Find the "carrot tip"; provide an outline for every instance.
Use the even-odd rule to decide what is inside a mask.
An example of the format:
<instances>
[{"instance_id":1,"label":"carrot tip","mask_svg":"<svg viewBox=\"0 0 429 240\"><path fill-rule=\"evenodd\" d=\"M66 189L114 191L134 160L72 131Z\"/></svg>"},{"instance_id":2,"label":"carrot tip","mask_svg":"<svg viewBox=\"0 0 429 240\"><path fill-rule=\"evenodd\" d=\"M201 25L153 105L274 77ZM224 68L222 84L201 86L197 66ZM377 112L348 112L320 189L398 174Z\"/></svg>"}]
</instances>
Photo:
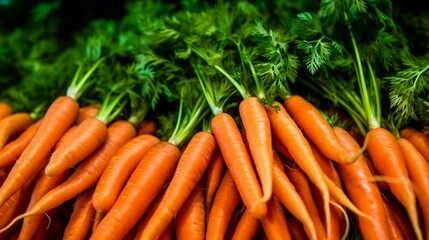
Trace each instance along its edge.
<instances>
[{"instance_id":1,"label":"carrot tip","mask_svg":"<svg viewBox=\"0 0 429 240\"><path fill-rule=\"evenodd\" d=\"M260 219L264 218L265 217L267 213L267 209L266 202L262 201L258 201L248 207L249 211L255 218Z\"/></svg>"}]
</instances>

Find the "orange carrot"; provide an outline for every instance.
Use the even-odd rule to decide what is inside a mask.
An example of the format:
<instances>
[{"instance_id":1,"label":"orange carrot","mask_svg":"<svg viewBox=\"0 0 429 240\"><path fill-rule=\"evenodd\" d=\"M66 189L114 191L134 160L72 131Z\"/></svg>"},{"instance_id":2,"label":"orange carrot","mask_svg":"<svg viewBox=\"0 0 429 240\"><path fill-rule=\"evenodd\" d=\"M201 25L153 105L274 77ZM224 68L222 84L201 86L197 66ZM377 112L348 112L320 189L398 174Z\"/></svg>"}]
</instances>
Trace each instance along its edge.
<instances>
[{"instance_id":1,"label":"orange carrot","mask_svg":"<svg viewBox=\"0 0 429 240\"><path fill-rule=\"evenodd\" d=\"M10 107L11 106L5 103L1 103L0 101L0 119L2 119L7 116L11 115L13 112L12 108Z\"/></svg>"},{"instance_id":2,"label":"orange carrot","mask_svg":"<svg viewBox=\"0 0 429 240\"><path fill-rule=\"evenodd\" d=\"M428 189L429 183L429 165L423 156L413 144L408 140L404 138L399 138L398 141L405 159L406 165L410 178L413 183L415 187L415 191L416 195L421 211L422 216L424 223L424 232L429 236L429 205L426 203L429 203L429 193ZM429 238L427 235L426 238Z\"/></svg>"},{"instance_id":3,"label":"orange carrot","mask_svg":"<svg viewBox=\"0 0 429 240\"><path fill-rule=\"evenodd\" d=\"M255 165L258 176L262 186L263 196L262 201L266 202L271 198L272 194L273 168L273 162L272 141L270 123L265 107L259 101L257 97L247 97L239 103L239 110L240 116L246 133L248 145Z\"/></svg>"},{"instance_id":4,"label":"orange carrot","mask_svg":"<svg viewBox=\"0 0 429 240\"><path fill-rule=\"evenodd\" d=\"M30 142L14 165L8 177L0 188L0 207L4 204L6 200L16 192L33 176L40 170L46 157L49 153L51 149L60 138L65 131L73 124L78 114L79 106L76 100L72 98L64 96L60 96L54 101L46 112L44 119Z\"/></svg>"},{"instance_id":5,"label":"orange carrot","mask_svg":"<svg viewBox=\"0 0 429 240\"><path fill-rule=\"evenodd\" d=\"M209 213L216 191L221 181L224 171L225 165L224 160L220 151L219 148L217 148L209 164L205 173L205 189L206 187L205 196L205 200L206 212Z\"/></svg>"},{"instance_id":6,"label":"orange carrot","mask_svg":"<svg viewBox=\"0 0 429 240\"><path fill-rule=\"evenodd\" d=\"M88 106L82 107L79 109L79 113L78 116L76 120L76 125L78 125L84 121L89 118L94 118L98 112L99 110L99 106L95 105L90 105Z\"/></svg>"},{"instance_id":7,"label":"orange carrot","mask_svg":"<svg viewBox=\"0 0 429 240\"><path fill-rule=\"evenodd\" d=\"M396 138L387 130L383 128L372 128L367 134L368 142L367 151L373 162L375 167L381 174L390 178L395 179L395 182L387 182L393 194L406 209L416 235L419 240L423 239L422 232L419 225L419 215L417 210L416 197L408 174L405 160L399 144Z\"/></svg>"},{"instance_id":8,"label":"orange carrot","mask_svg":"<svg viewBox=\"0 0 429 240\"><path fill-rule=\"evenodd\" d=\"M26 113L15 113L13 114L8 116L0 120L0 149L2 149L10 140L15 138L21 134L24 131L32 124L33 120L33 119L30 114Z\"/></svg>"},{"instance_id":9,"label":"orange carrot","mask_svg":"<svg viewBox=\"0 0 429 240\"><path fill-rule=\"evenodd\" d=\"M284 103L284 106L286 110L294 120L299 127L306 135L320 150L325 156L334 161L340 163L350 163L355 160L355 157L351 155L342 147L337 138L330 125L317 108L312 105L312 104L302 97L297 95L294 95L287 98Z\"/></svg>"},{"instance_id":10,"label":"orange carrot","mask_svg":"<svg viewBox=\"0 0 429 240\"><path fill-rule=\"evenodd\" d=\"M139 135L129 141L119 149L109 161L100 178L96 186L93 197L92 203L97 212L106 213L113 206L123 187L126 183L129 177L140 161L150 149L153 146L159 142L160 140L154 136L150 135Z\"/></svg>"},{"instance_id":11,"label":"orange carrot","mask_svg":"<svg viewBox=\"0 0 429 240\"><path fill-rule=\"evenodd\" d=\"M214 200L209 216L206 231L206 240L218 239L220 240L224 238L233 213L240 201L240 194L230 173L228 169L224 175L215 196Z\"/></svg>"},{"instance_id":12,"label":"orange carrot","mask_svg":"<svg viewBox=\"0 0 429 240\"><path fill-rule=\"evenodd\" d=\"M138 128L138 133L136 134L140 135L147 134L154 135L158 128L158 126L156 122L152 120L146 119L140 123L140 124Z\"/></svg>"},{"instance_id":13,"label":"orange carrot","mask_svg":"<svg viewBox=\"0 0 429 240\"><path fill-rule=\"evenodd\" d=\"M188 239L196 239L205 240L205 228L206 214L204 200L204 193L201 182L194 188L194 189L175 216L174 221L175 231L177 240Z\"/></svg>"},{"instance_id":14,"label":"orange carrot","mask_svg":"<svg viewBox=\"0 0 429 240\"><path fill-rule=\"evenodd\" d=\"M305 231L304 232L303 224L297 219L293 217L288 217L287 220L289 231L292 239L297 240L307 240L309 239Z\"/></svg>"},{"instance_id":15,"label":"orange carrot","mask_svg":"<svg viewBox=\"0 0 429 240\"><path fill-rule=\"evenodd\" d=\"M17 138L13 141L9 143L0 150L0 168L2 168L13 165L15 162L19 157L31 140L41 123L41 119L30 126Z\"/></svg>"},{"instance_id":16,"label":"orange carrot","mask_svg":"<svg viewBox=\"0 0 429 240\"><path fill-rule=\"evenodd\" d=\"M389 228L390 238L391 239L403 240L404 238L403 234L402 233L400 224L397 218L393 212L393 211L388 205L385 200L383 200L383 204L386 214L387 223ZM362 231L361 230L361 235L365 234Z\"/></svg>"},{"instance_id":17,"label":"orange carrot","mask_svg":"<svg viewBox=\"0 0 429 240\"><path fill-rule=\"evenodd\" d=\"M92 201L91 200L94 189L90 188L81 193L73 207L73 211L64 231L63 240L78 240L85 239L89 236L92 224L92 220L95 214L95 210L92 205Z\"/></svg>"},{"instance_id":18,"label":"orange carrot","mask_svg":"<svg viewBox=\"0 0 429 240\"><path fill-rule=\"evenodd\" d=\"M245 209L234 231L233 235L231 239L234 240L249 239L253 239L255 235L256 236L258 229L260 225L260 221L252 216L247 209Z\"/></svg>"},{"instance_id":19,"label":"orange carrot","mask_svg":"<svg viewBox=\"0 0 429 240\"><path fill-rule=\"evenodd\" d=\"M262 191L260 186L249 155L238 127L233 118L228 113L219 113L212 119L211 126L214 135L217 141L223 157L229 171L236 185L242 199L244 203L254 217L261 220L266 214L266 205L262 196Z\"/></svg>"},{"instance_id":20,"label":"orange carrot","mask_svg":"<svg viewBox=\"0 0 429 240\"><path fill-rule=\"evenodd\" d=\"M154 198L171 178L173 174L180 156L180 150L176 145L162 141L153 146L143 158L135 169L117 199L117 200L110 210L104 217L94 231L91 239L97 240L98 239L103 240L108 238L117 239L123 238L127 233L138 221L143 215Z\"/></svg>"},{"instance_id":21,"label":"orange carrot","mask_svg":"<svg viewBox=\"0 0 429 240\"><path fill-rule=\"evenodd\" d=\"M401 137L406 139L410 141L419 151L424 157L427 162L429 163L429 137L422 132L419 131L415 129L409 127L400 130L399 133Z\"/></svg>"},{"instance_id":22,"label":"orange carrot","mask_svg":"<svg viewBox=\"0 0 429 240\"><path fill-rule=\"evenodd\" d=\"M279 239L277 240L283 239L288 240L286 239L291 239L285 215L284 214L283 209L281 205L279 200L274 196L268 201L267 206L267 216L261 220L264 231L268 239Z\"/></svg>"},{"instance_id":23,"label":"orange carrot","mask_svg":"<svg viewBox=\"0 0 429 240\"><path fill-rule=\"evenodd\" d=\"M374 219L374 222L360 216L357 216L359 229L362 235L366 239L389 239L389 230L387 222L386 212L383 206L382 196L376 184L372 180L373 176L365 158L362 154L357 158L355 162L351 164L338 164L336 165L343 181L345 187L353 203L364 212L371 215ZM334 131L340 141L343 145L352 155L360 150L360 146L352 136L348 132L343 129L338 127L334 127Z\"/></svg>"},{"instance_id":24,"label":"orange carrot","mask_svg":"<svg viewBox=\"0 0 429 240\"><path fill-rule=\"evenodd\" d=\"M270 119L273 135L275 135L288 150L292 158L321 192L324 202L324 206L327 230L331 228L330 215L330 206L329 208L330 195L329 190L325 182L323 171L318 164L313 154L310 146L300 129L286 111L280 103L276 102L272 105L280 109L277 111L271 107L266 107L267 113ZM329 231L327 237L329 240Z\"/></svg>"}]
</instances>

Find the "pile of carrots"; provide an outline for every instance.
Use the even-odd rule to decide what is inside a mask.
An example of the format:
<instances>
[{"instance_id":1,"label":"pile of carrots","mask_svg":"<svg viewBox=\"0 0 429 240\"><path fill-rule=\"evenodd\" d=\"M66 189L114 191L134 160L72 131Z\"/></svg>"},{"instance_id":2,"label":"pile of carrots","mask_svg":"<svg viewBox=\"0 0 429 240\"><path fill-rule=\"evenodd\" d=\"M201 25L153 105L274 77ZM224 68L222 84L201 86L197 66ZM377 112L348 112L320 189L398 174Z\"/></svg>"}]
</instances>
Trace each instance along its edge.
<instances>
[{"instance_id":1,"label":"pile of carrots","mask_svg":"<svg viewBox=\"0 0 429 240\"><path fill-rule=\"evenodd\" d=\"M239 116L243 127L228 113L217 113L210 121L210 130L198 131L182 146L156 137L157 122L149 120L142 121L137 128L127 120L119 119L105 125L97 120L98 106L79 106L77 100L68 96L60 96L49 107L42 119L35 122L30 114L15 112L6 104L0 104L0 239L7 239L201 239L352 239L357 236L367 239L429 239L429 137L422 132L409 128L400 130L400 138L396 138L388 131L382 128L371 130L366 136L358 135L350 128L332 127L314 105L301 96L292 95L282 103L276 102L271 106L264 106L256 97L245 97L239 105ZM396 165L385 165L384 158L395 158ZM91 122L97 122L97 130L92 131Z\"/></svg>"}]
</instances>

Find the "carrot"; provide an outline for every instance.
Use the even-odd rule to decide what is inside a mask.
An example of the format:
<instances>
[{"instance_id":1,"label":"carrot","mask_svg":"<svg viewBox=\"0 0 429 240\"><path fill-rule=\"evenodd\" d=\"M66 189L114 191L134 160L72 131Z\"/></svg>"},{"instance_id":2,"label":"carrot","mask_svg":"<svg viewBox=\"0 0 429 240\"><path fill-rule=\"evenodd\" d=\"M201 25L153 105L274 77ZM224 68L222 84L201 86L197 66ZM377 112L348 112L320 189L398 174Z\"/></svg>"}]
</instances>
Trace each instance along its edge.
<instances>
[{"instance_id":1,"label":"carrot","mask_svg":"<svg viewBox=\"0 0 429 240\"><path fill-rule=\"evenodd\" d=\"M158 128L158 126L156 122L152 120L146 119L139 124L138 131L138 135L148 134L153 135L155 134Z\"/></svg>"},{"instance_id":2,"label":"carrot","mask_svg":"<svg viewBox=\"0 0 429 240\"><path fill-rule=\"evenodd\" d=\"M368 142L367 151L374 164L375 168L383 175L398 180L395 183L387 182L393 194L406 209L416 235L419 240L423 238L421 230L419 226L419 217L417 209L416 198L413 188L411 184L404 157L397 139L387 130L383 128L372 128L367 134Z\"/></svg>"},{"instance_id":3,"label":"carrot","mask_svg":"<svg viewBox=\"0 0 429 240\"><path fill-rule=\"evenodd\" d=\"M78 125L87 119L96 117L97 114L99 110L99 106L95 105L90 105L88 106L80 107L78 116L76 120L76 125Z\"/></svg>"},{"instance_id":4,"label":"carrot","mask_svg":"<svg viewBox=\"0 0 429 240\"><path fill-rule=\"evenodd\" d=\"M68 222L64 231L63 238L65 240L69 240L74 239L76 240L87 239L87 236L89 236L92 224L92 220L95 214L95 210L92 205L92 196L94 189L90 188L81 193L73 207L73 211Z\"/></svg>"},{"instance_id":5,"label":"carrot","mask_svg":"<svg viewBox=\"0 0 429 240\"><path fill-rule=\"evenodd\" d=\"M384 199L383 201L383 205L385 209L387 222L390 235L391 239L396 239L400 240L404 239L404 237L402 233L400 224L393 211L388 205ZM363 235L362 231L361 234Z\"/></svg>"},{"instance_id":6,"label":"carrot","mask_svg":"<svg viewBox=\"0 0 429 240\"><path fill-rule=\"evenodd\" d=\"M234 211L238 205L240 201L240 195L232 176L228 169L224 175L215 196L211 211L210 210L206 231L206 240L217 239L223 239L225 235L231 218ZM251 213L252 217L254 215Z\"/></svg>"},{"instance_id":7,"label":"carrot","mask_svg":"<svg viewBox=\"0 0 429 240\"><path fill-rule=\"evenodd\" d=\"M11 106L5 103L1 103L0 101L0 120L7 116L11 115L13 112L12 108L10 107Z\"/></svg>"},{"instance_id":8,"label":"carrot","mask_svg":"<svg viewBox=\"0 0 429 240\"><path fill-rule=\"evenodd\" d=\"M340 163L350 163L354 161L355 157L351 155L342 147L337 138L330 125L317 108L312 105L312 104L302 97L297 95L294 95L287 98L284 103L284 106L286 110L294 120L299 127L306 135L320 150L325 156L334 161Z\"/></svg>"},{"instance_id":9,"label":"carrot","mask_svg":"<svg viewBox=\"0 0 429 240\"><path fill-rule=\"evenodd\" d=\"M270 124L264 105L262 105L256 97L247 97L239 103L239 111L242 123L243 123L246 134L249 147L256 169L260 181L262 186L263 196L261 201L266 202L272 197L273 163L272 140Z\"/></svg>"},{"instance_id":10,"label":"carrot","mask_svg":"<svg viewBox=\"0 0 429 240\"><path fill-rule=\"evenodd\" d=\"M115 239L120 239L125 236L130 229L135 225L145 212L149 205L162 188L172 177L180 156L180 150L176 145L162 141L153 146L143 158L135 169L117 199L117 200L110 210L101 221L90 238L95 240L99 239L102 240L110 238Z\"/></svg>"},{"instance_id":11,"label":"carrot","mask_svg":"<svg viewBox=\"0 0 429 240\"><path fill-rule=\"evenodd\" d=\"M18 136L24 131L32 124L33 120L32 116L30 114L26 113L14 113L14 114L7 116L0 120L0 149L1 149L12 139L13 139Z\"/></svg>"},{"instance_id":12,"label":"carrot","mask_svg":"<svg viewBox=\"0 0 429 240\"><path fill-rule=\"evenodd\" d=\"M216 191L217 190L222 178L224 171L225 165L224 160L220 151L219 148L217 148L205 172L205 189L206 187L205 196L205 200L206 212L209 213Z\"/></svg>"},{"instance_id":13,"label":"carrot","mask_svg":"<svg viewBox=\"0 0 429 240\"><path fill-rule=\"evenodd\" d=\"M219 113L212 119L211 126L214 135L217 141L223 157L232 178L233 178L242 199L244 203L254 217L261 220L266 214L266 205L262 196L262 191L260 186L249 155L240 132L233 118L228 113Z\"/></svg>"},{"instance_id":14,"label":"carrot","mask_svg":"<svg viewBox=\"0 0 429 240\"><path fill-rule=\"evenodd\" d=\"M415 191L417 199L419 203L424 224L424 231L427 235L426 238L429 238L429 207L427 203L429 202L429 191L426 189L429 185L429 165L420 151L418 151L417 147L408 140L404 138L399 138L398 141L402 151L411 181L412 181L415 187Z\"/></svg>"},{"instance_id":15,"label":"carrot","mask_svg":"<svg viewBox=\"0 0 429 240\"><path fill-rule=\"evenodd\" d=\"M31 141L14 165L8 177L0 189L0 207L4 204L6 200L21 188L29 178L37 173L41 168L46 156L65 131L73 124L78 114L79 106L75 99L65 96L61 96L54 101L48 109L42 122Z\"/></svg>"},{"instance_id":16,"label":"carrot","mask_svg":"<svg viewBox=\"0 0 429 240\"><path fill-rule=\"evenodd\" d=\"M102 147L100 148L79 165L72 175L65 181L44 195L32 208L14 219L5 229L13 225L13 224L21 219L38 214L41 214L55 207L57 207L76 196L80 193L93 186L94 186L99 179L108 161L118 149L135 135L136 131L132 125L126 121L118 120L111 124L108 129L108 135L106 140ZM4 230L3 228L0 232Z\"/></svg>"},{"instance_id":17,"label":"carrot","mask_svg":"<svg viewBox=\"0 0 429 240\"><path fill-rule=\"evenodd\" d=\"M177 213L174 219L175 235L177 240L188 239L196 239L205 240L205 228L206 214L204 200L204 193L201 182L194 188L194 189L187 199L183 204L180 209Z\"/></svg>"},{"instance_id":18,"label":"carrot","mask_svg":"<svg viewBox=\"0 0 429 240\"><path fill-rule=\"evenodd\" d=\"M307 175L309 178L321 192L324 202L324 206L327 230L331 228L330 215L330 206L329 208L330 195L328 187L325 182L324 175L313 154L310 146L300 129L286 111L280 103L276 102L272 105L280 110L276 111L273 107L266 107L267 113L270 120L273 135L275 135L288 150L292 158ZM329 231L327 237L329 240Z\"/></svg>"},{"instance_id":19,"label":"carrot","mask_svg":"<svg viewBox=\"0 0 429 240\"><path fill-rule=\"evenodd\" d=\"M307 240L309 239L305 231L304 230L303 224L297 219L293 217L288 217L287 220L289 231L292 239L297 240Z\"/></svg>"},{"instance_id":20,"label":"carrot","mask_svg":"<svg viewBox=\"0 0 429 240\"><path fill-rule=\"evenodd\" d=\"M283 169L281 161L277 154L274 154L274 161L275 159L274 167L273 186L274 196L285 206L287 210L304 224L305 230L310 238L311 239L318 239L316 229L310 213L309 213L305 204L301 197L298 193L294 185L291 183Z\"/></svg>"},{"instance_id":21,"label":"carrot","mask_svg":"<svg viewBox=\"0 0 429 240\"><path fill-rule=\"evenodd\" d=\"M380 191L375 183L371 180L373 176L365 158L362 154L357 158L355 162L351 164L336 164L342 180L349 196L353 203L366 214L370 214L373 218L374 222L360 216L358 216L358 223L361 234L366 239L389 239L389 229L387 221L386 212L383 206L383 200ZM356 153L360 150L360 146L352 136L348 132L343 129L338 127L333 127L334 131L342 145L352 154Z\"/></svg>"},{"instance_id":22,"label":"carrot","mask_svg":"<svg viewBox=\"0 0 429 240\"><path fill-rule=\"evenodd\" d=\"M293 159L288 150L276 136L273 136L272 142L273 144L273 148L284 157L285 157L291 160Z\"/></svg>"},{"instance_id":23,"label":"carrot","mask_svg":"<svg viewBox=\"0 0 429 240\"><path fill-rule=\"evenodd\" d=\"M427 162L429 163L429 137L422 132L419 131L415 129L408 127L409 128L404 128L399 131L400 137L404 138L410 141L418 150L424 157Z\"/></svg>"},{"instance_id":24,"label":"carrot","mask_svg":"<svg viewBox=\"0 0 429 240\"><path fill-rule=\"evenodd\" d=\"M287 223L286 218L279 200L274 196L268 201L267 206L267 216L261 220L264 231L268 239L291 239L291 238Z\"/></svg>"},{"instance_id":25,"label":"carrot","mask_svg":"<svg viewBox=\"0 0 429 240\"><path fill-rule=\"evenodd\" d=\"M107 212L113 206L123 187L126 183L129 177L140 161L149 150L153 146L160 141L159 139L154 136L148 135L140 135L135 137L122 146L109 161L100 178L96 186L92 200L93 206L99 214Z\"/></svg>"},{"instance_id":26,"label":"carrot","mask_svg":"<svg viewBox=\"0 0 429 240\"><path fill-rule=\"evenodd\" d=\"M234 240L249 239L253 239L257 232L260 225L260 221L252 216L247 209L245 209L234 231L233 235L231 239Z\"/></svg>"},{"instance_id":27,"label":"carrot","mask_svg":"<svg viewBox=\"0 0 429 240\"><path fill-rule=\"evenodd\" d=\"M13 141L4 146L0 151L0 168L2 168L13 165L15 162L19 157L31 140L41 123L41 119L30 126L17 138Z\"/></svg>"}]
</instances>

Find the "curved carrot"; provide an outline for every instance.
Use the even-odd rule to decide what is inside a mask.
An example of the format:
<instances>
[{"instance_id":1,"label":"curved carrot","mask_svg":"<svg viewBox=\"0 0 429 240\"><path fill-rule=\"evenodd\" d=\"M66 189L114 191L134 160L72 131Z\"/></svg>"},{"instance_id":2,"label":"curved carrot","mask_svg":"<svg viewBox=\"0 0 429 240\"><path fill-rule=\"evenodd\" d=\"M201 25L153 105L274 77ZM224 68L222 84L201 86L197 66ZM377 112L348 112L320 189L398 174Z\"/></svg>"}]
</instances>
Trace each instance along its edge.
<instances>
[{"instance_id":1,"label":"curved carrot","mask_svg":"<svg viewBox=\"0 0 429 240\"><path fill-rule=\"evenodd\" d=\"M216 142L214 137L211 133L205 132L198 132L192 137L179 161L173 177L167 188L164 196L154 214L149 221L147 228L143 230L142 237L144 239L152 239L158 237L180 208L202 177L211 159L216 148Z\"/></svg>"},{"instance_id":2,"label":"curved carrot","mask_svg":"<svg viewBox=\"0 0 429 240\"><path fill-rule=\"evenodd\" d=\"M330 215L330 206L329 208L330 195L329 190L324 177L323 171L318 164L313 154L310 146L300 129L286 111L280 103L276 102L272 105L279 109L278 111L271 107L266 107L267 113L270 120L272 131L273 133L288 150L293 159L303 171L307 174L309 178L320 191L324 201L324 206L327 230L331 228Z\"/></svg>"},{"instance_id":3,"label":"curved carrot","mask_svg":"<svg viewBox=\"0 0 429 240\"><path fill-rule=\"evenodd\" d=\"M214 135L217 141L225 162L236 185L242 199L244 203L255 218L260 219L266 215L266 205L262 196L262 191L260 186L249 155L238 127L233 118L228 113L219 113L212 119L211 126Z\"/></svg>"},{"instance_id":4,"label":"curved carrot","mask_svg":"<svg viewBox=\"0 0 429 240\"><path fill-rule=\"evenodd\" d=\"M13 112L13 111L9 104L3 103L0 102L0 119L2 119L7 116L12 114Z\"/></svg>"},{"instance_id":5,"label":"curved carrot","mask_svg":"<svg viewBox=\"0 0 429 240\"><path fill-rule=\"evenodd\" d=\"M110 210L104 217L96 228L91 237L91 239L97 240L98 239L102 240L110 238L115 239L122 239L127 233L138 221L142 216L154 198L172 177L181 153L178 147L168 142L162 141L153 146L145 155L133 172L117 199L117 200Z\"/></svg>"},{"instance_id":6,"label":"curved carrot","mask_svg":"<svg viewBox=\"0 0 429 240\"><path fill-rule=\"evenodd\" d=\"M413 144L408 140L404 138L399 138L398 141L405 159L406 164L410 178L413 183L415 187L415 191L417 199L420 203L420 207L423 220L425 226L424 231L427 234L429 234L429 205L426 203L429 203L429 193L428 189L429 183L429 164L423 156Z\"/></svg>"},{"instance_id":7,"label":"curved carrot","mask_svg":"<svg viewBox=\"0 0 429 240\"><path fill-rule=\"evenodd\" d=\"M122 146L109 161L100 178L96 186L93 197L92 203L97 212L105 213L111 209L120 193L123 187L126 183L129 177L140 161L150 149L151 147L161 141L153 135L140 135L135 137Z\"/></svg>"},{"instance_id":8,"label":"curved carrot","mask_svg":"<svg viewBox=\"0 0 429 240\"><path fill-rule=\"evenodd\" d=\"M13 114L8 116L0 120L0 149L1 149L12 139L13 139L18 136L23 132L33 123L33 119L30 114L26 113L15 113Z\"/></svg>"},{"instance_id":9,"label":"curved carrot","mask_svg":"<svg viewBox=\"0 0 429 240\"><path fill-rule=\"evenodd\" d=\"M95 210L92 205L92 201L91 201L94 188L90 188L81 193L73 207L73 211L67 224L63 236L63 240L77 240L86 239L90 232L92 224L92 220L95 214Z\"/></svg>"},{"instance_id":10,"label":"curved carrot","mask_svg":"<svg viewBox=\"0 0 429 240\"><path fill-rule=\"evenodd\" d=\"M180 209L177 213L174 219L175 235L177 240L196 239L205 240L206 214L204 200L204 193L201 182L194 188L194 189L187 199L183 204Z\"/></svg>"},{"instance_id":11,"label":"curved carrot","mask_svg":"<svg viewBox=\"0 0 429 240\"><path fill-rule=\"evenodd\" d=\"M215 196L211 211L210 210L206 231L206 240L219 239L223 239L225 235L233 213L240 201L240 195L232 176L228 169L224 175ZM251 213L252 217L254 215Z\"/></svg>"},{"instance_id":12,"label":"curved carrot","mask_svg":"<svg viewBox=\"0 0 429 240\"><path fill-rule=\"evenodd\" d=\"M138 135L148 134L153 135L155 134L158 128L158 126L156 122L152 120L146 119L140 123L140 124L138 128Z\"/></svg>"},{"instance_id":13,"label":"curved carrot","mask_svg":"<svg viewBox=\"0 0 429 240\"><path fill-rule=\"evenodd\" d=\"M349 154L342 146L339 142L332 128L317 108L312 105L312 104L302 97L297 95L294 95L287 98L284 103L284 106L286 110L294 120L299 127L306 135L320 150L325 156L334 161L340 163L350 163L354 161L355 157Z\"/></svg>"},{"instance_id":14,"label":"curved carrot","mask_svg":"<svg viewBox=\"0 0 429 240\"><path fill-rule=\"evenodd\" d=\"M399 133L401 137L406 139L410 141L419 151L424 157L427 162L429 163L429 137L422 132L419 131L415 129L409 127L400 130Z\"/></svg>"},{"instance_id":15,"label":"curved carrot","mask_svg":"<svg viewBox=\"0 0 429 240\"><path fill-rule=\"evenodd\" d=\"M39 127L41 123L41 119L30 126L17 138L13 141L9 143L0 150L0 169L4 168L5 167L13 165L27 146L33 137L35 133Z\"/></svg>"},{"instance_id":16,"label":"curved carrot","mask_svg":"<svg viewBox=\"0 0 429 240\"><path fill-rule=\"evenodd\" d=\"M353 203L363 212L369 214L373 217L374 222L357 215L360 232L365 239L389 239L389 229L385 210L383 206L383 201L381 193L376 184L372 180L373 176L365 158L362 154L357 158L355 162L351 164L338 164L336 165L340 174L345 187ZM343 129L335 126L333 129L339 140L348 151L352 154L360 151L360 146L352 136L348 132Z\"/></svg>"},{"instance_id":17,"label":"curved carrot","mask_svg":"<svg viewBox=\"0 0 429 240\"><path fill-rule=\"evenodd\" d=\"M267 202L272 197L273 165L272 138L271 133L270 122L265 108L256 97L247 97L239 103L239 110L240 116L246 133L248 145L255 165L258 176L262 186L263 196L261 201Z\"/></svg>"},{"instance_id":18,"label":"curved carrot","mask_svg":"<svg viewBox=\"0 0 429 240\"><path fill-rule=\"evenodd\" d=\"M274 239L282 240L282 239L286 240L291 238L287 223L282 207L279 200L274 196L267 202L267 214L265 218L261 219L261 222L265 233L268 239Z\"/></svg>"},{"instance_id":19,"label":"curved carrot","mask_svg":"<svg viewBox=\"0 0 429 240\"><path fill-rule=\"evenodd\" d=\"M219 148L217 148L205 172L205 189L206 187L205 196L205 200L206 212L209 213L214 197L223 176L225 165L224 160L220 151Z\"/></svg>"},{"instance_id":20,"label":"curved carrot","mask_svg":"<svg viewBox=\"0 0 429 240\"><path fill-rule=\"evenodd\" d=\"M14 165L8 177L5 181L0 189L0 206L2 206L7 199L21 188L29 178L37 173L41 168L46 156L65 131L73 124L78 114L79 106L76 100L72 98L64 96L60 96L54 101L48 109L42 122L31 141Z\"/></svg>"},{"instance_id":21,"label":"curved carrot","mask_svg":"<svg viewBox=\"0 0 429 240\"><path fill-rule=\"evenodd\" d=\"M80 193L93 186L94 186L99 179L108 161L119 148L128 141L135 136L136 132L135 128L128 122L120 120L111 124L108 129L108 136L103 146L82 162L68 179L44 195L32 208L16 218L4 229L0 230L0 232L11 226L21 219L38 214L41 214L55 207L57 207L76 196Z\"/></svg>"},{"instance_id":22,"label":"curved carrot","mask_svg":"<svg viewBox=\"0 0 429 240\"><path fill-rule=\"evenodd\" d=\"M387 130L383 128L372 128L367 134L368 141L367 150L369 155L373 162L376 169L383 175L398 181L393 183L387 182L393 194L406 209L416 235L419 240L423 238L419 223L419 217L414 190L411 184L404 157L397 139Z\"/></svg>"}]
</instances>

